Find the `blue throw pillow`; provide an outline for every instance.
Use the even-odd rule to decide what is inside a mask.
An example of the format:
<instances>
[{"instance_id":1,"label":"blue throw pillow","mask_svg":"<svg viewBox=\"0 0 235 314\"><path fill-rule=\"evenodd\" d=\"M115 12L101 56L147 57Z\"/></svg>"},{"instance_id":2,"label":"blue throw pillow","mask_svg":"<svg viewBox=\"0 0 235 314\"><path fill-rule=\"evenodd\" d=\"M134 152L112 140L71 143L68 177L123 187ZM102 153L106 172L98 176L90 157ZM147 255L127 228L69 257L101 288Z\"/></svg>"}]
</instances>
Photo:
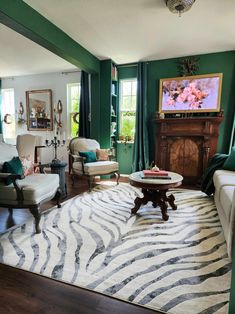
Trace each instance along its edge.
<instances>
[{"instance_id":1,"label":"blue throw pillow","mask_svg":"<svg viewBox=\"0 0 235 314\"><path fill-rule=\"evenodd\" d=\"M228 170L235 171L235 147L233 147L230 154L223 165L223 169Z\"/></svg>"},{"instance_id":2,"label":"blue throw pillow","mask_svg":"<svg viewBox=\"0 0 235 314\"><path fill-rule=\"evenodd\" d=\"M13 157L10 161L4 162L2 170L3 173L7 173L23 175L23 167L21 161L19 157ZM5 180L5 184L8 185L12 183L13 182L12 179L8 178L6 179Z\"/></svg>"},{"instance_id":3,"label":"blue throw pillow","mask_svg":"<svg viewBox=\"0 0 235 314\"><path fill-rule=\"evenodd\" d=\"M87 152L79 152L79 154L81 157L85 157L86 159L85 158L85 163L95 162L97 161L96 154L95 152L91 151Z\"/></svg>"}]
</instances>

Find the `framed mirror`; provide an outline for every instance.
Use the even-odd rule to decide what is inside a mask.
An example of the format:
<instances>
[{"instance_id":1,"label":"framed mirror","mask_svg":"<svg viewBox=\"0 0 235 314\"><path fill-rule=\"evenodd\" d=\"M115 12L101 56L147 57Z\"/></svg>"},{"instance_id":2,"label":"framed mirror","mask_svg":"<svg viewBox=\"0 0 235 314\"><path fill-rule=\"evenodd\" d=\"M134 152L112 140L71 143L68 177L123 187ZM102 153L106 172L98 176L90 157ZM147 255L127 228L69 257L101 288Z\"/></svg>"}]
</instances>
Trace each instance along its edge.
<instances>
[{"instance_id":1,"label":"framed mirror","mask_svg":"<svg viewBox=\"0 0 235 314\"><path fill-rule=\"evenodd\" d=\"M43 90L38 90L26 91L26 97L27 119L27 126L28 130L37 130L42 131L53 130L53 118L52 95L52 90L50 89L47 89Z\"/></svg>"}]
</instances>

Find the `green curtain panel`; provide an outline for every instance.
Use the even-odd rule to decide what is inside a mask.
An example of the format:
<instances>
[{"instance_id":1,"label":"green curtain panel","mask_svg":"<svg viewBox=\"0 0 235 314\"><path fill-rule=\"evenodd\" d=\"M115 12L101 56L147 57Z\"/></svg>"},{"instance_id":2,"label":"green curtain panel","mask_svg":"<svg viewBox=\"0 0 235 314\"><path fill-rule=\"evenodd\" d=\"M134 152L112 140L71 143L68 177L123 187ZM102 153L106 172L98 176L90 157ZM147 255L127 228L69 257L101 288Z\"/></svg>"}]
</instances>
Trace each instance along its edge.
<instances>
[{"instance_id":1,"label":"green curtain panel","mask_svg":"<svg viewBox=\"0 0 235 314\"><path fill-rule=\"evenodd\" d=\"M133 154L133 161L132 170L133 172L140 171L149 167L149 150L147 122L147 64L143 62L138 63L137 78L137 100L136 121L136 125L135 138Z\"/></svg>"},{"instance_id":2,"label":"green curtain panel","mask_svg":"<svg viewBox=\"0 0 235 314\"><path fill-rule=\"evenodd\" d=\"M2 91L1 93L2 89L2 83L0 78L0 134L2 134L2 119L1 115L2 109Z\"/></svg>"},{"instance_id":3,"label":"green curtain panel","mask_svg":"<svg viewBox=\"0 0 235 314\"><path fill-rule=\"evenodd\" d=\"M90 136L90 118L89 120L90 112L90 100L89 81L89 74L83 71L81 73L81 86L79 115L79 126L78 135L81 137L89 138Z\"/></svg>"}]
</instances>

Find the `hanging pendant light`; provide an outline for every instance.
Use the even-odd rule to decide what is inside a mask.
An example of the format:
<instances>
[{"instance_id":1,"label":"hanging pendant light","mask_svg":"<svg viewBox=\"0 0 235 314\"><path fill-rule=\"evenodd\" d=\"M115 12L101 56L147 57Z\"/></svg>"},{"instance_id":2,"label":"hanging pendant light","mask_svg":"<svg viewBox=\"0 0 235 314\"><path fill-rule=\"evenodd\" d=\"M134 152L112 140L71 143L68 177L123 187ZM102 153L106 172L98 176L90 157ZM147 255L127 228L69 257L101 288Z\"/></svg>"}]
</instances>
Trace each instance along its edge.
<instances>
[{"instance_id":1,"label":"hanging pendant light","mask_svg":"<svg viewBox=\"0 0 235 314\"><path fill-rule=\"evenodd\" d=\"M187 11L191 8L193 4L196 0L165 0L166 4L166 5L171 12L179 14L180 17L182 12L183 13Z\"/></svg>"}]
</instances>

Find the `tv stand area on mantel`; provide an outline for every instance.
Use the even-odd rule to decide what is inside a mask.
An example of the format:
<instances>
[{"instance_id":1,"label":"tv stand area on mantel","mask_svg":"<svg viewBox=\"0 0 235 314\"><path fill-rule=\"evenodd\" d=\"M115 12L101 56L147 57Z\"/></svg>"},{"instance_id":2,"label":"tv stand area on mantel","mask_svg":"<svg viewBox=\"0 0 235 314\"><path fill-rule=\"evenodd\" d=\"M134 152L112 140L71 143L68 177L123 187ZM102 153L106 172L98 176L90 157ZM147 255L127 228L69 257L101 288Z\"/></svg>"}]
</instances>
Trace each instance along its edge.
<instances>
[{"instance_id":1,"label":"tv stand area on mantel","mask_svg":"<svg viewBox=\"0 0 235 314\"><path fill-rule=\"evenodd\" d=\"M184 184L194 185L198 183L200 178L201 178L209 160L216 152L219 130L219 126L223 119L220 115L216 117L201 117L179 118L168 118L162 119L156 118L154 121L156 125L155 140L155 145L156 149L155 154L155 162L160 168L181 174L184 178Z\"/></svg>"}]
</instances>

